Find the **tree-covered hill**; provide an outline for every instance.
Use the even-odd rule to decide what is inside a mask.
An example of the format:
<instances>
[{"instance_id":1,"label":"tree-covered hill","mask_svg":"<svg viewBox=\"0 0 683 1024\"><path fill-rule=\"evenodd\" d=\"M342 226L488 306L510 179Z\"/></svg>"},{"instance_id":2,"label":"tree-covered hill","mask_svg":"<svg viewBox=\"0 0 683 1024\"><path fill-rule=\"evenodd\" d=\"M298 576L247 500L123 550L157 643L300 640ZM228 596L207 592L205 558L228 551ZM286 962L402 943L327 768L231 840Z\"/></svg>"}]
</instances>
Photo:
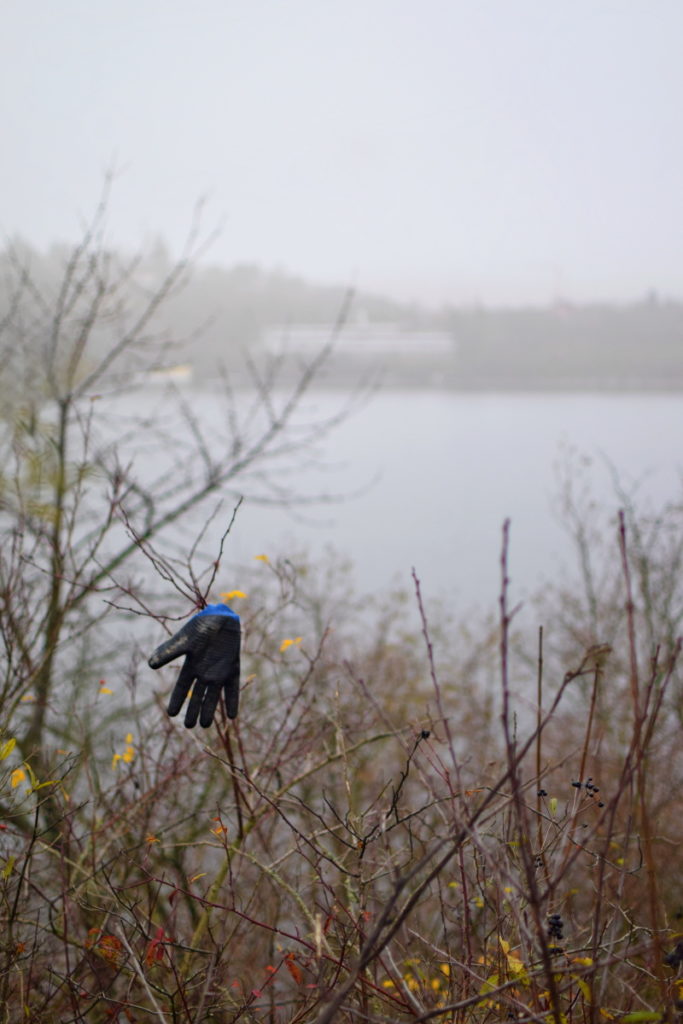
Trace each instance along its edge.
<instances>
[{"instance_id":1,"label":"tree-covered hill","mask_svg":"<svg viewBox=\"0 0 683 1024\"><path fill-rule=\"evenodd\" d=\"M368 363L390 386L433 385L463 389L575 389L579 390L674 389L683 388L683 303L650 297L628 304L573 305L568 303L526 308L446 307L431 309L359 291L349 307L346 333L342 329L327 382L344 384ZM171 297L150 325L158 338L169 340L168 361L190 363L197 381L213 380L220 365L231 367L239 350L258 358L267 337L286 334L296 357L298 326L317 326L321 340L329 336L345 303L348 286L315 283L276 268L245 265L226 267L200 262L194 266L187 285ZM16 299L16 283L26 268L43 296L55 290L70 250L57 245L41 253L19 241L0 252L0 323L10 312L14 302L38 304L42 298L33 288ZM134 258L113 251L110 258L130 268L127 303L140 303L161 284L173 261L159 241ZM394 350L386 342L380 352L370 341L366 355L358 345L357 330L353 347L344 340L360 323L373 338L373 329L395 328L403 343ZM426 350L421 341L427 332L436 331L451 341L441 354ZM101 332L101 346L107 348L107 332Z\"/></svg>"}]
</instances>

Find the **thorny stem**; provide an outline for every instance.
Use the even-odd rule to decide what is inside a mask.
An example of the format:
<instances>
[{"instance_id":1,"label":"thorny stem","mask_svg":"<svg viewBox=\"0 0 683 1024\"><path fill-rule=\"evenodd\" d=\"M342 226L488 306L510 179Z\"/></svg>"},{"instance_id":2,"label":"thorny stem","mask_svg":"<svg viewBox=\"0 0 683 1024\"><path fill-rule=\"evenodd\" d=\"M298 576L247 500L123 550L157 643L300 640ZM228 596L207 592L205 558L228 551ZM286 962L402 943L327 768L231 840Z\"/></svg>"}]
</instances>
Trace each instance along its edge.
<instances>
[{"instance_id":1,"label":"thorny stem","mask_svg":"<svg viewBox=\"0 0 683 1024\"><path fill-rule=\"evenodd\" d=\"M501 556L500 618L501 630L500 650L501 654L501 681L503 697L502 723L507 754L508 772L518 825L517 838L529 894L529 909L533 917L537 937L546 974L552 1012L556 1024L563 1024L559 995L554 977L543 917L534 861L530 845L530 831L528 827L526 808L522 793L522 781L520 775L521 761L516 752L517 742L511 733L510 720L509 661L509 627L514 612L508 612L508 593L509 587L508 560L510 520L506 519L503 525ZM537 720L536 748L538 753L541 731L542 715Z\"/></svg>"},{"instance_id":2,"label":"thorny stem","mask_svg":"<svg viewBox=\"0 0 683 1024\"><path fill-rule=\"evenodd\" d=\"M629 652L630 680L631 695L633 707L634 723L639 721L639 695L638 668L635 631L634 604L632 591L630 570L627 549L625 519L623 510L619 510L619 543L624 581L626 592L626 606Z\"/></svg>"}]
</instances>

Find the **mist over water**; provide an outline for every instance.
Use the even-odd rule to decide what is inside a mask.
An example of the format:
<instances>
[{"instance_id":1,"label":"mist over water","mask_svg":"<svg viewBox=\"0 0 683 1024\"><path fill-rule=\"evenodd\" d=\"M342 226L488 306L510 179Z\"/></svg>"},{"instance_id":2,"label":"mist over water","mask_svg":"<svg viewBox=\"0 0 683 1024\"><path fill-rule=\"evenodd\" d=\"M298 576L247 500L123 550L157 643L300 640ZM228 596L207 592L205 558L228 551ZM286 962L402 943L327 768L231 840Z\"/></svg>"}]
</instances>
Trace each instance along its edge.
<instances>
[{"instance_id":1,"label":"mist over water","mask_svg":"<svg viewBox=\"0 0 683 1024\"><path fill-rule=\"evenodd\" d=\"M601 507L615 516L620 505L615 480L645 508L656 509L680 496L683 395L622 394L463 393L385 390L374 395L304 456L275 462L271 471L276 486L293 490L302 497L335 499L285 508L261 506L247 494L225 546L222 576L228 588L239 586L240 565L252 565L254 556L308 553L316 561L331 547L353 561L356 593L374 592L395 584L411 588L410 570L414 566L427 596L440 596L459 609L474 605L493 608L499 594L501 530L505 518L511 519L510 576L515 597L526 597L544 581L576 573L575 556L560 519L562 478L571 470L578 488L588 484ZM218 439L225 421L224 399L215 392L188 390L183 394L203 428ZM308 396L297 415L300 423L323 419L338 410L344 399L336 392L319 391ZM158 390L117 398L118 412L169 407ZM137 434L132 447L141 471L158 472L160 452ZM180 456L173 440L186 433L185 425L166 422L164 452L171 468ZM216 542L231 513L234 500L227 496L203 547ZM183 525L182 544L200 530L207 509Z\"/></svg>"},{"instance_id":2,"label":"mist over water","mask_svg":"<svg viewBox=\"0 0 683 1024\"><path fill-rule=\"evenodd\" d=\"M236 485L246 493L222 562L235 574L257 554L307 550L316 559L330 545L353 560L358 592L409 583L413 565L427 591L461 604L496 602L502 522L510 517L512 586L524 593L573 563L560 523L558 471L570 450L606 513L619 507L611 473L655 506L678 497L683 382L682 205L680 201L683 4L674 0L559 4L520 0L516 4L394 0L227 4L206 0L199 18L193 6L122 0L116 6L67 0L54 16L37 18L30 4L5 5L0 51L4 89L1 234L15 243L1 255L0 321L15 299L3 282L27 268L36 286L16 324L33 323L36 295L48 296L46 321L33 335L39 353L59 297L70 244L88 237L132 313L163 285L180 254L192 253L186 290L167 296L146 328L168 355L162 365L184 364L205 390L184 393L200 426L218 437L226 421L211 384L225 365L236 388L254 379L238 368L244 351L259 364L287 343L301 366L316 355L305 338L328 339L351 286L356 296L333 358L318 380L349 387L372 363L357 339L384 345L390 385L293 463L282 458ZM193 441L159 388L112 401L132 417L156 406L163 420L123 441L124 451L150 479L185 471ZM96 363L116 347L126 326L118 315L98 319L86 356ZM263 508L254 500L269 484L304 497L338 496L337 502ZM339 393L312 393L298 415L314 420L339 407ZM203 506L189 525L168 530L185 556L208 512ZM237 497L228 491L204 546L213 549ZM87 293L70 326L76 339L91 307ZM135 372L149 370L144 341L131 363Z\"/></svg>"}]
</instances>

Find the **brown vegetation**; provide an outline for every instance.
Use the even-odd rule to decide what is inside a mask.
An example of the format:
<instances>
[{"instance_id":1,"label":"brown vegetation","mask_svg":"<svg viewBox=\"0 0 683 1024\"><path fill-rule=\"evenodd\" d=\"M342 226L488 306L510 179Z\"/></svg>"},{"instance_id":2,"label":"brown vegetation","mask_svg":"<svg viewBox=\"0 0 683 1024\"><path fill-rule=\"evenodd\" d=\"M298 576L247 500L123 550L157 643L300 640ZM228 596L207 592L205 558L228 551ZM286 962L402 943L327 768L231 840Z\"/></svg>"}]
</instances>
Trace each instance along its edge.
<instances>
[{"instance_id":1,"label":"brown vegetation","mask_svg":"<svg viewBox=\"0 0 683 1024\"><path fill-rule=\"evenodd\" d=\"M0 1004L5 1022L327 1022L516 1021L570 1022L674 1020L679 1011L683 901L680 894L682 689L679 667L681 534L677 508L648 519L629 506L601 532L568 492L565 502L583 569L578 583L546 591L532 642L518 631L507 579L508 528L503 535L498 622L448 621L419 592L369 602L351 599L339 565L310 566L300 557L260 559L243 578L244 688L239 719L204 732L186 730L163 711L175 668L153 676L145 660L163 632L223 587L222 547L206 552L200 535L176 558L163 530L205 499L236 493L250 468L309 439L288 435L289 415L317 369L309 365L282 405L275 406L272 378L255 376L263 430L254 437L234 426L221 448L181 405L196 458L180 481L141 481L113 443L98 447L93 389L125 380L126 359L152 366L161 358L139 310L132 321L118 304L110 264L93 228L66 264L62 288L48 301L21 263L16 300L3 324L14 360L3 425L2 528L0 630L4 648L0 750ZM103 357L89 338L114 324L119 333ZM40 317L29 326L20 314L27 290ZM158 304L178 280L172 275L150 301ZM214 510L228 533L231 508Z\"/></svg>"}]
</instances>

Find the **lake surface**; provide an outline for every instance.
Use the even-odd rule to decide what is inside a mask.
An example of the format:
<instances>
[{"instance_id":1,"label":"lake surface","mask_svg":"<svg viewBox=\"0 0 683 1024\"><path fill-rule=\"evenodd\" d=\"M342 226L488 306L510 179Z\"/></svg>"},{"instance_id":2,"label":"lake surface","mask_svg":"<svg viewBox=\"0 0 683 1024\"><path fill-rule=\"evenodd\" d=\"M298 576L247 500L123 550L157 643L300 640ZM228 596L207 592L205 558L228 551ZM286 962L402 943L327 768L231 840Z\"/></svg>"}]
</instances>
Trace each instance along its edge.
<instances>
[{"instance_id":1,"label":"lake surface","mask_svg":"<svg viewBox=\"0 0 683 1024\"><path fill-rule=\"evenodd\" d=\"M304 494L341 494L347 497L334 503L289 510L244 502L227 543L224 560L231 587L239 587L239 567L260 554L276 555L305 548L315 557L330 545L354 561L357 589L368 593L395 583L410 587L411 567L416 567L425 595L444 597L461 609L470 605L494 606L499 592L502 521L511 519L510 572L514 596L522 598L547 579L572 570L572 548L558 518L560 477L568 456L581 463L598 502L616 513L620 503L613 487L612 470L628 490L638 484L640 496L653 507L679 499L683 464L683 396L667 394L516 394L395 391L381 390L320 441L307 465L277 462L278 481ZM224 422L224 407L218 394L183 392L199 421L212 431ZM328 416L343 404L343 396L333 392L315 392L307 397L298 419L303 423ZM151 391L143 400L149 410L160 398Z\"/></svg>"}]
</instances>

